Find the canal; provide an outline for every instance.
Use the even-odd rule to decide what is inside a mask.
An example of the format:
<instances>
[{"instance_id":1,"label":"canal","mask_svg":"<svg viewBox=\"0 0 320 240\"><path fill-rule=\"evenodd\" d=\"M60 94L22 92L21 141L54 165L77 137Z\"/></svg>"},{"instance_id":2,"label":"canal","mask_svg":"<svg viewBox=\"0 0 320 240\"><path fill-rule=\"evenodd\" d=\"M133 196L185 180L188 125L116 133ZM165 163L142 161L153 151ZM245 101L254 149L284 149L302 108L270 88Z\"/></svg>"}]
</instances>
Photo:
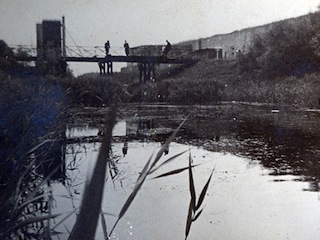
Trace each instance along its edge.
<instances>
[{"instance_id":1,"label":"canal","mask_svg":"<svg viewBox=\"0 0 320 240\"><path fill-rule=\"evenodd\" d=\"M213 106L136 105L120 106L118 120L113 132L112 160L108 165L108 172L105 184L102 208L108 231L112 228L123 205L133 189L135 183L149 157L160 149L163 143L186 117L187 120L161 159L162 162L179 153L184 153L149 176L127 212L120 220L112 234L111 239L184 239L190 198L188 171L160 178L154 177L173 170L187 167L190 156L195 166L193 170L197 197L214 169L213 175L203 203L203 211L200 217L192 223L188 239L297 239L318 239L320 235L320 202L319 198L320 162L320 138L319 127L320 113L315 110L306 109L298 111L289 107L281 107L235 103ZM66 239L74 224L81 200L85 184L88 180L98 154L106 109L100 108L73 109L67 126L66 135L64 171L63 181L54 181L51 186L54 199L54 213L65 213L54 222L64 221L55 228L61 239ZM100 222L95 239L104 239L102 228Z\"/></svg>"}]
</instances>

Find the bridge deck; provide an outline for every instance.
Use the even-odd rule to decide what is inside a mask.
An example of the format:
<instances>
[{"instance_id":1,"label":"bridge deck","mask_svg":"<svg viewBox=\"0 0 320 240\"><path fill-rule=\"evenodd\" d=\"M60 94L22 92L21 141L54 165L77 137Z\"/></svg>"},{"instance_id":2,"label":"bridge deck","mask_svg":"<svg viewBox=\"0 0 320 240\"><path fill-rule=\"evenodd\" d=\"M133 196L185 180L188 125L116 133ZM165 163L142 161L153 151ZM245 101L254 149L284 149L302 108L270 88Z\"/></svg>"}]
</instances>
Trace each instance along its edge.
<instances>
[{"instance_id":1,"label":"bridge deck","mask_svg":"<svg viewBox=\"0 0 320 240\"><path fill-rule=\"evenodd\" d=\"M162 56L115 56L109 55L105 57L66 57L66 61L69 62L104 62L102 63L111 62L117 62L138 63L153 63L172 64L191 64L196 62L196 60L192 59L187 59L183 58L173 59ZM21 61L36 61L38 57L34 57L30 56L32 57L17 57L16 60Z\"/></svg>"}]
</instances>

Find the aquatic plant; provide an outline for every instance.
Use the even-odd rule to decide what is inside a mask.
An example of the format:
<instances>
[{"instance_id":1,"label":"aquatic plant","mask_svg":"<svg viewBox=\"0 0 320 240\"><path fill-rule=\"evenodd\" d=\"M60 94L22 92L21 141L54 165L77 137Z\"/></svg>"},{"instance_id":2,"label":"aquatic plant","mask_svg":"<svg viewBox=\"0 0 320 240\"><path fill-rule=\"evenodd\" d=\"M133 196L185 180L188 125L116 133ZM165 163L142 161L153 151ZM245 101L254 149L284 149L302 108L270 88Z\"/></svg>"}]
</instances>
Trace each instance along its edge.
<instances>
[{"instance_id":1,"label":"aquatic plant","mask_svg":"<svg viewBox=\"0 0 320 240\"><path fill-rule=\"evenodd\" d=\"M186 226L185 234L185 238L186 240L189 234L192 222L196 221L201 214L203 210L203 208L200 210L210 183L211 178L214 171L214 168L212 171L205 185L202 190L198 200L196 198L196 194L193 176L192 169L192 161L191 154L189 154L189 165L188 169L189 175L189 189L191 198L190 201Z\"/></svg>"}]
</instances>

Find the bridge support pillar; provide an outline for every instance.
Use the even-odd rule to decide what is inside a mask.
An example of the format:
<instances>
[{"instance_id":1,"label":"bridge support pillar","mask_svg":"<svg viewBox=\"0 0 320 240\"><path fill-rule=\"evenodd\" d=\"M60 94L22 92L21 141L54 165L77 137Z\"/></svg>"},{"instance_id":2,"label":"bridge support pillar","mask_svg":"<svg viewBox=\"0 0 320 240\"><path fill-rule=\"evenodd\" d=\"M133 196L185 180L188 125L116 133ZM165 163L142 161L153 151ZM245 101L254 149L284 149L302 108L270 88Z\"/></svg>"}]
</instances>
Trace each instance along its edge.
<instances>
[{"instance_id":1,"label":"bridge support pillar","mask_svg":"<svg viewBox=\"0 0 320 240\"><path fill-rule=\"evenodd\" d=\"M139 75L140 85L142 82L145 83L155 78L155 64L153 63L138 63L139 73Z\"/></svg>"},{"instance_id":2,"label":"bridge support pillar","mask_svg":"<svg viewBox=\"0 0 320 240\"><path fill-rule=\"evenodd\" d=\"M111 75L112 77L113 73L113 63L111 62L106 62L107 66L107 75Z\"/></svg>"}]
</instances>

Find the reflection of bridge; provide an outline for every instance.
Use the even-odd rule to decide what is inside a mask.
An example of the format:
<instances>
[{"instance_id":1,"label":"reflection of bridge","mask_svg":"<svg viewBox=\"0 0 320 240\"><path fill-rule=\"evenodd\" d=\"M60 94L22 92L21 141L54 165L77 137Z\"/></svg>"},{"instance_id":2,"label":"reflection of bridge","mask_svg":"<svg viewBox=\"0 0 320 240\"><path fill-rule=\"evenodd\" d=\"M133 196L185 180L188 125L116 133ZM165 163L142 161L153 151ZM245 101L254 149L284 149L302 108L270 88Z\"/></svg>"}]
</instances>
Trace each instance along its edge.
<instances>
[{"instance_id":1,"label":"reflection of bridge","mask_svg":"<svg viewBox=\"0 0 320 240\"><path fill-rule=\"evenodd\" d=\"M130 55L128 56L119 55L118 51L124 51L123 48L116 49L110 48L112 54L105 54L105 50L103 46L83 47L78 46L72 47L67 47L65 43L66 28L65 27L64 16L62 19L62 24L58 21L43 21L42 24L37 24L37 46L27 46L25 45L11 46L16 54L16 60L21 61L35 61L37 66L43 68L44 72L59 75L65 74L66 70L67 62L94 62L99 64L101 74L105 72L105 66L107 66L107 72L112 74L113 62L137 63L140 74L140 80L144 79L146 81L151 78L155 71L155 64L191 64L196 61L192 59L186 58L187 54L191 52L189 47L183 46L173 46L168 56L164 56L161 50L162 46L152 45L133 48L130 49Z\"/></svg>"}]
</instances>

